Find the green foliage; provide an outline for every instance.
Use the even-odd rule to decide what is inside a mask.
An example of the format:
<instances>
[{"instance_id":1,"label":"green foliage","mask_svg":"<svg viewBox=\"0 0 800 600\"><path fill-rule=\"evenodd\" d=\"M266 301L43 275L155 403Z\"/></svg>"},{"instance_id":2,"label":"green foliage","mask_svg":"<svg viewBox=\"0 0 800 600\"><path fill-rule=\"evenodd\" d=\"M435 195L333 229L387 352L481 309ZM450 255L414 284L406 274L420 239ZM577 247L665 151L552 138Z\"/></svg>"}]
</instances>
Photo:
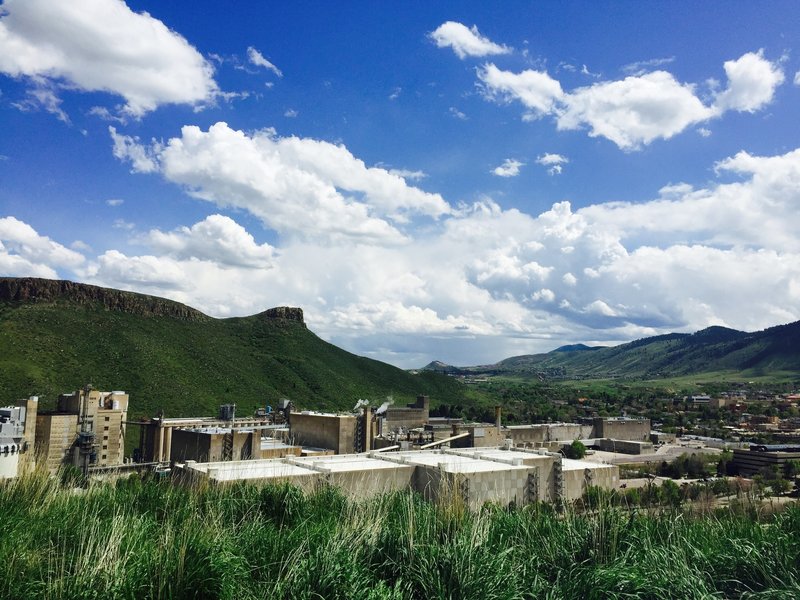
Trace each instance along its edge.
<instances>
[{"instance_id":1,"label":"green foliage","mask_svg":"<svg viewBox=\"0 0 800 600\"><path fill-rule=\"evenodd\" d=\"M585 457L586 453L586 447L581 441L576 439L570 445L565 447L563 451L565 456L570 459L581 459Z\"/></svg>"},{"instance_id":2,"label":"green foliage","mask_svg":"<svg viewBox=\"0 0 800 600\"><path fill-rule=\"evenodd\" d=\"M548 505L535 504L517 509L488 505L477 513L426 502L412 493L396 493L365 501L348 500L338 490L324 486L310 495L285 485L262 488L247 484L187 489L149 478L134 478L114 484L95 484L81 491L63 489L57 481L38 473L0 484L0 506L4 535L0 539L0 597L9 599L82 598L335 599L433 599L622 598L797 597L800 588L800 506L767 518L751 512L726 511L704 517L668 510L626 510L613 499L633 497L632 489L622 495L594 488L586 497L589 512L556 514Z\"/></svg>"},{"instance_id":3,"label":"green foliage","mask_svg":"<svg viewBox=\"0 0 800 600\"><path fill-rule=\"evenodd\" d=\"M300 322L267 318L264 314L243 318L217 319L193 319L110 310L98 302L82 304L61 300L52 302L0 304L0 397L8 401L33 395L42 396L41 409L52 408L59 393L70 392L91 381L99 389L122 389L131 394L130 412L133 417L153 415L163 409L166 416L196 416L215 415L220 404L236 402L242 415L266 404L276 405L280 398L290 398L296 406L323 409L350 409L360 397L379 403L392 394L397 402L410 402L419 394L428 394L434 403L462 404L465 388L449 377L433 373L414 375L385 363L350 354L318 338Z\"/></svg>"}]
</instances>

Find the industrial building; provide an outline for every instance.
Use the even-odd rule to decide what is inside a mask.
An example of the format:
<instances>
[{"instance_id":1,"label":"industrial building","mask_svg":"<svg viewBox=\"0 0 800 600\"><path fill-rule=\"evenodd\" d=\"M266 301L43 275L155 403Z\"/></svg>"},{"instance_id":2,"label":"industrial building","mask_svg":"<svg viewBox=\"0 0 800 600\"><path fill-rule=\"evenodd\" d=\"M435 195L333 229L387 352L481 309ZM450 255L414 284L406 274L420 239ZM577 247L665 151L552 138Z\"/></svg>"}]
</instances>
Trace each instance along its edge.
<instances>
[{"instance_id":1,"label":"industrial building","mask_svg":"<svg viewBox=\"0 0 800 600\"><path fill-rule=\"evenodd\" d=\"M473 510L488 502L523 505L536 501L568 502L581 497L590 485L611 489L618 487L619 475L617 466L564 459L560 454L527 449L474 448L470 449L443 449L397 452L383 452L238 462L197 463L190 462L175 465L179 477L190 483L205 482L221 485L236 481L267 483L291 483L309 491L320 485L335 485L352 497L363 498L394 490L411 489L434 501L460 499Z\"/></svg>"},{"instance_id":2,"label":"industrial building","mask_svg":"<svg viewBox=\"0 0 800 600\"><path fill-rule=\"evenodd\" d=\"M13 478L17 476L21 468L33 462L38 397L33 396L15 405L0 408L0 479Z\"/></svg>"},{"instance_id":3,"label":"industrial building","mask_svg":"<svg viewBox=\"0 0 800 600\"><path fill-rule=\"evenodd\" d=\"M186 417L166 418L162 416L137 422L140 427L140 441L134 458L136 462L156 463L192 460L203 462L230 461L270 458L299 454L300 449L285 443L289 432L287 424L276 422L284 420L283 414L279 420L265 413L252 417L235 417L235 405L220 405L218 417Z\"/></svg>"},{"instance_id":4,"label":"industrial building","mask_svg":"<svg viewBox=\"0 0 800 600\"><path fill-rule=\"evenodd\" d=\"M122 464L124 456L124 445L129 397L124 391L104 392L87 387L73 393L59 396L56 411L39 412L36 417L35 436L35 449L37 457L52 474L65 465L72 465L85 468L110 466Z\"/></svg>"}]
</instances>

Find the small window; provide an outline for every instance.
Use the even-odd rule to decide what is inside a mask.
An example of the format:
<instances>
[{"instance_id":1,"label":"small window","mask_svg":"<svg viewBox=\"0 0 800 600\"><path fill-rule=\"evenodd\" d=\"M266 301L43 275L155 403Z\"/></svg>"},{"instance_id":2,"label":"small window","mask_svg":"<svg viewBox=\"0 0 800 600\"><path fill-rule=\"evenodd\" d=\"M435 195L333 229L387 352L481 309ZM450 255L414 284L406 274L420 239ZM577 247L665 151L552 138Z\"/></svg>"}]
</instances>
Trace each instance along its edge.
<instances>
[{"instance_id":1,"label":"small window","mask_svg":"<svg viewBox=\"0 0 800 600\"><path fill-rule=\"evenodd\" d=\"M107 455L106 454L102 454L101 458L103 459L101 460L105 460L107 459Z\"/></svg>"},{"instance_id":2,"label":"small window","mask_svg":"<svg viewBox=\"0 0 800 600\"><path fill-rule=\"evenodd\" d=\"M105 421L109 421L110 419L110 417L109 416L105 416L104 419Z\"/></svg>"}]
</instances>

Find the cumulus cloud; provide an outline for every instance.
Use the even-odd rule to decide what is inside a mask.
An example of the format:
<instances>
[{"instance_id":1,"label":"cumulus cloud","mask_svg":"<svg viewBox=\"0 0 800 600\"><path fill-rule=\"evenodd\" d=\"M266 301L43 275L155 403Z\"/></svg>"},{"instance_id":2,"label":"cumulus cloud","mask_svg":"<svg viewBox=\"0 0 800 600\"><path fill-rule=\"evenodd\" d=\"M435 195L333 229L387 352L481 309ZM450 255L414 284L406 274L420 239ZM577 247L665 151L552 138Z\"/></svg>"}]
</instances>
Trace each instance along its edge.
<instances>
[{"instance_id":1,"label":"cumulus cloud","mask_svg":"<svg viewBox=\"0 0 800 600\"><path fill-rule=\"evenodd\" d=\"M725 62L723 66L727 77L726 88L715 94L711 106L704 103L698 95L693 84L680 82L669 72L662 70L647 72L640 62L632 75L620 80L601 81L566 92L560 83L544 71L529 69L518 73L502 70L490 63L479 69L477 75L484 98L503 103L518 101L525 107L524 121L550 116L555 118L558 130L588 129L590 137L605 137L627 152L639 149L658 139L669 139L690 127L720 117L727 111L752 112L762 109L773 100L775 90L784 80L784 75L778 63L769 61L759 51L745 54L738 59Z\"/></svg>"},{"instance_id":2,"label":"cumulus cloud","mask_svg":"<svg viewBox=\"0 0 800 600\"><path fill-rule=\"evenodd\" d=\"M670 73L658 71L635 77L628 77L621 81L605 82L575 90L567 98L563 109L558 112L557 125L559 130L576 130L588 124L590 137L602 136L617 144L621 149L635 149L658 138L668 139L693 124L709 119L713 113L694 94L692 86L678 83Z\"/></svg>"},{"instance_id":3,"label":"cumulus cloud","mask_svg":"<svg viewBox=\"0 0 800 600\"><path fill-rule=\"evenodd\" d=\"M569 162L568 158L558 154L552 153L546 153L537 157L536 162L538 164L548 167L548 173L551 175L557 175L562 173L563 165Z\"/></svg>"},{"instance_id":4,"label":"cumulus cloud","mask_svg":"<svg viewBox=\"0 0 800 600\"><path fill-rule=\"evenodd\" d=\"M494 175L502 177L514 177L518 175L520 171L520 168L526 164L518 160L509 158L505 160L502 164L491 171Z\"/></svg>"},{"instance_id":5,"label":"cumulus cloud","mask_svg":"<svg viewBox=\"0 0 800 600\"><path fill-rule=\"evenodd\" d=\"M450 212L450 207L439 194L428 193L407 184L405 179L383 168L368 167L342 146L307 138L277 136L274 130L263 130L249 135L229 127L224 123L217 123L205 132L194 126L183 127L181 137L171 139L165 144L142 145L136 139L119 135L111 128L115 156L131 162L134 171L145 172L159 171L167 180L185 186L192 196L211 202L222 208L233 207L247 210L262 220L264 224L284 235L323 238L333 241L350 238L403 244L408 239L399 228L416 216L439 217Z\"/></svg>"},{"instance_id":6,"label":"cumulus cloud","mask_svg":"<svg viewBox=\"0 0 800 600\"><path fill-rule=\"evenodd\" d=\"M429 35L439 48L451 47L458 57L462 59L469 57L481 57L491 55L499 55L511 53L511 49L506 46L497 44L480 34L476 26L469 28L459 22L447 21L441 25Z\"/></svg>"},{"instance_id":7,"label":"cumulus cloud","mask_svg":"<svg viewBox=\"0 0 800 600\"><path fill-rule=\"evenodd\" d=\"M252 235L230 218L216 213L190 227L182 227L166 233L156 229L150 231L146 237L148 245L163 255L180 260L211 260L222 266L250 268L266 268L270 266L273 256L273 248L268 244L257 244Z\"/></svg>"},{"instance_id":8,"label":"cumulus cloud","mask_svg":"<svg viewBox=\"0 0 800 600\"><path fill-rule=\"evenodd\" d=\"M724 67L728 80L728 87L716 97L714 104L715 110L721 113L727 110L734 110L742 112L755 112L771 102L776 88L785 81L784 74L778 65L766 60L763 56L763 49L756 52L747 53L738 59L726 61Z\"/></svg>"},{"instance_id":9,"label":"cumulus cloud","mask_svg":"<svg viewBox=\"0 0 800 600\"><path fill-rule=\"evenodd\" d=\"M6 276L34 276L52 278L57 277L59 269L75 270L85 262L84 256L44 236L39 235L31 226L13 217L0 218L0 273Z\"/></svg>"},{"instance_id":10,"label":"cumulus cloud","mask_svg":"<svg viewBox=\"0 0 800 600\"><path fill-rule=\"evenodd\" d=\"M134 117L139 117L163 104L183 104L198 105L212 101L218 92L211 65L182 37L148 14L132 12L122 0L85 0L81 2L51 2L47 0L5 0L0 15L0 72L13 77L29 79L35 93L50 92L39 99L51 112L57 100L54 96L54 86L90 92L101 91L121 96L125 101L124 112Z\"/></svg>"},{"instance_id":11,"label":"cumulus cloud","mask_svg":"<svg viewBox=\"0 0 800 600\"><path fill-rule=\"evenodd\" d=\"M109 130L113 143L112 151L114 156L121 160L130 162L135 172L144 173L154 172L158 167L155 159L153 155L154 151L149 147L142 145L138 137L118 134L116 128L110 125Z\"/></svg>"},{"instance_id":12,"label":"cumulus cloud","mask_svg":"<svg viewBox=\"0 0 800 600\"><path fill-rule=\"evenodd\" d=\"M490 63L478 70L478 77L482 84L484 96L490 99L506 102L513 100L519 100L530 110L532 115L537 116L552 112L564 95L560 83L551 77L547 73L533 70L526 70L518 74L502 70Z\"/></svg>"},{"instance_id":13,"label":"cumulus cloud","mask_svg":"<svg viewBox=\"0 0 800 600\"><path fill-rule=\"evenodd\" d=\"M279 77L283 77L283 74L281 70L271 62L264 57L258 50L251 46L247 50L248 61L255 66L262 67L272 72Z\"/></svg>"},{"instance_id":14,"label":"cumulus cloud","mask_svg":"<svg viewBox=\"0 0 800 600\"><path fill-rule=\"evenodd\" d=\"M453 210L422 228L404 232L411 243L399 245L386 238L348 235L331 244L326 235L282 237L274 246L260 242L229 216L216 214L174 230L124 234L143 251L106 250L88 261L11 218L0 221L0 267L8 273L52 275L67 270L86 282L164 295L217 316L253 314L273 305L302 305L311 328L327 339L355 351L410 367L438 358L457 363L491 362L512 354L545 351L570 342L615 342L672 331L693 331L715 323L749 331L800 319L800 243L795 228L800 219L800 149L780 155L762 156L741 152L715 164L716 181L702 188L680 183L666 184L655 198L590 205L575 211L569 202L558 202L538 215L501 207L489 199ZM262 170L261 154L237 154L239 160L221 167L251 175ZM255 137L223 130L228 146L211 145L219 158L236 148L236 140L252 144ZM232 197L252 189L244 176L225 180ZM192 191L222 193L204 180L196 180ZM163 149L157 155L158 171L168 177ZM270 132L268 148L277 154L279 138ZM191 151L186 156L195 159L203 155ZM210 161L196 163L209 170ZM192 146L184 134L180 143ZM212 180L220 175L211 168Z\"/></svg>"}]
</instances>

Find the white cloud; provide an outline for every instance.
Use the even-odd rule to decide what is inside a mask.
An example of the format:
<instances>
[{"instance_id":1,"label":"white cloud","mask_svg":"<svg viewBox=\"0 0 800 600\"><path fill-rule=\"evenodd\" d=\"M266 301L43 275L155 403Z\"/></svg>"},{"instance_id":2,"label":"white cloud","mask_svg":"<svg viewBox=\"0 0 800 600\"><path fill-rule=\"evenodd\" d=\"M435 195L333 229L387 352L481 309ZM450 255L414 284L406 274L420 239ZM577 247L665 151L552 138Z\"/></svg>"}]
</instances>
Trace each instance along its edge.
<instances>
[{"instance_id":1,"label":"white cloud","mask_svg":"<svg viewBox=\"0 0 800 600\"><path fill-rule=\"evenodd\" d=\"M427 177L427 173L421 170L397 169L388 169L388 172L393 175L395 175L404 179L414 181L419 181Z\"/></svg>"},{"instance_id":2,"label":"white cloud","mask_svg":"<svg viewBox=\"0 0 800 600\"><path fill-rule=\"evenodd\" d=\"M148 14L132 12L121 0L85 0L81 2L51 2L47 0L6 0L3 5L4 14L0 18L0 72L13 77L25 77L34 82L34 90L48 89L52 92L54 84L83 91L102 91L121 96L125 101L124 112L136 118L164 104L185 104L198 105L212 101L219 90L213 78L213 68L185 39ZM42 88L42 81L51 87ZM44 98L52 105L52 98Z\"/></svg>"},{"instance_id":3,"label":"white cloud","mask_svg":"<svg viewBox=\"0 0 800 600\"><path fill-rule=\"evenodd\" d=\"M675 61L675 56L669 57L657 58L631 63L622 67L622 70L625 74L638 76L644 74L653 69L659 67L669 64Z\"/></svg>"},{"instance_id":4,"label":"white cloud","mask_svg":"<svg viewBox=\"0 0 800 600\"><path fill-rule=\"evenodd\" d=\"M509 158L505 160L502 164L491 171L494 175L502 177L514 177L518 175L520 171L520 168L526 164L518 160Z\"/></svg>"},{"instance_id":5,"label":"white cloud","mask_svg":"<svg viewBox=\"0 0 800 600\"><path fill-rule=\"evenodd\" d=\"M335 188L326 169L355 170L354 179L366 175L340 145L320 152L313 140L275 137L274 132L248 136L219 125L219 130L186 132L156 154L158 172L198 193L231 200L231 208L279 211L298 195L306 217L291 227L305 227L308 235L281 236L273 245L261 243L229 216L218 214L173 230L126 234L144 250L136 254L118 249L102 251L87 265L82 256L46 239L18 220L0 220L0 266L4 273L54 275L58 269L87 282L164 295L217 316L253 314L273 305L302 305L312 331L351 350L414 367L436 357L457 364L495 361L509 355L542 351L576 341L612 342L674 331L693 331L715 323L750 331L800 319L800 244L796 231L800 216L800 149L775 156L758 156L743 152L715 164L716 181L702 188L678 182L664 185L656 198L591 205L575 211L568 202L559 202L538 215L503 209L489 199L446 213L438 220L402 232L410 243L398 244L391 238L344 235L333 244L301 193L273 196L253 174L297 182L316 176ZM301 158L282 148L285 138L293 142L309 153ZM368 197L373 191L363 183L358 201L373 210ZM198 171L175 171L178 158ZM181 145L179 157L167 157L165 149ZM280 170L264 159L265 155L280 157ZM304 161L312 161L320 170L312 171ZM219 162L229 153L235 160Z\"/></svg>"},{"instance_id":6,"label":"white cloud","mask_svg":"<svg viewBox=\"0 0 800 600\"><path fill-rule=\"evenodd\" d=\"M273 248L268 244L257 244L252 235L230 218L216 213L190 227L181 227L171 232L165 233L159 230L151 230L146 237L147 243L155 250L172 258L183 260L190 259L209 260L225 266L249 268L269 268L273 258Z\"/></svg>"},{"instance_id":7,"label":"white cloud","mask_svg":"<svg viewBox=\"0 0 800 600\"><path fill-rule=\"evenodd\" d=\"M52 278L58 277L58 269L66 269L70 270L78 268L84 263L85 259L83 255L67 248L45 236L41 236L29 225L13 217L0 218L0 273L6 276L32 276Z\"/></svg>"},{"instance_id":8,"label":"white cloud","mask_svg":"<svg viewBox=\"0 0 800 600\"><path fill-rule=\"evenodd\" d=\"M800 85L800 71L799 71L795 74L794 79L794 85Z\"/></svg>"},{"instance_id":9,"label":"white cloud","mask_svg":"<svg viewBox=\"0 0 800 600\"><path fill-rule=\"evenodd\" d=\"M491 63L478 70L478 78L482 82L484 94L487 98L509 102L514 99L521 101L525 107L531 110L535 116L551 113L555 108L557 103L564 95L560 83L550 77L547 73L533 70L526 70L518 74L501 70Z\"/></svg>"},{"instance_id":10,"label":"white cloud","mask_svg":"<svg viewBox=\"0 0 800 600\"><path fill-rule=\"evenodd\" d=\"M636 150L658 139L669 139L690 127L721 117L726 111L753 112L766 106L773 100L775 90L785 79L778 62L769 62L760 51L746 54L737 59L725 62L724 67L728 80L726 88L716 94L712 105L706 105L697 95L693 84L678 82L671 73L661 70L646 72L641 63L629 71L637 73L620 80L598 82L565 93L560 83L545 72L530 69L517 73L502 70L489 63L477 71L477 75L484 97L499 102L519 101L526 109L522 120L533 120L548 116L555 117L558 130L576 130L588 128L590 137L605 137L624 150ZM699 128L701 135L710 130Z\"/></svg>"},{"instance_id":11,"label":"white cloud","mask_svg":"<svg viewBox=\"0 0 800 600\"><path fill-rule=\"evenodd\" d=\"M121 206L124 202L124 199L114 198L112 199L107 199L106 202L107 205L113 207Z\"/></svg>"},{"instance_id":12,"label":"white cloud","mask_svg":"<svg viewBox=\"0 0 800 600\"><path fill-rule=\"evenodd\" d=\"M460 120L467 120L468 118L466 114L459 110L455 107L450 107L449 109L449 113L454 117Z\"/></svg>"},{"instance_id":13,"label":"white cloud","mask_svg":"<svg viewBox=\"0 0 800 600\"><path fill-rule=\"evenodd\" d=\"M392 92L389 96L390 101L391 100L395 100L400 96L402 92L402 88L400 87L395 87L392 91Z\"/></svg>"},{"instance_id":14,"label":"white cloud","mask_svg":"<svg viewBox=\"0 0 800 600\"><path fill-rule=\"evenodd\" d=\"M559 111L557 118L558 130L576 130L588 124L591 137L602 136L616 143L620 148L628 150L636 149L659 138L667 140L690 125L710 119L714 113L696 97L692 86L678 83L670 73L657 71L636 77L628 77L621 81L603 82L575 90L565 98L564 108Z\"/></svg>"},{"instance_id":15,"label":"white cloud","mask_svg":"<svg viewBox=\"0 0 800 600\"><path fill-rule=\"evenodd\" d=\"M164 145L143 146L130 137L118 135L112 130L115 157L132 162L135 171L147 172L158 171L168 180L185 186L194 197L212 202L221 208L234 207L247 210L262 220L264 224L284 235L320 237L333 241L349 238L402 244L408 239L398 228L416 216L438 217L450 212L450 207L439 194L432 194L408 185L404 179L382 168L368 167L344 147L307 138L278 137L272 129L249 134L229 128L226 123L218 123L205 132L194 126L183 127L181 137L171 139Z\"/></svg>"},{"instance_id":16,"label":"white cloud","mask_svg":"<svg viewBox=\"0 0 800 600\"><path fill-rule=\"evenodd\" d=\"M506 46L497 44L480 34L476 26L469 28L459 22L447 21L429 34L431 38L439 48L451 47L459 58L463 59L469 56L478 57L507 54L512 50Z\"/></svg>"},{"instance_id":17,"label":"white cloud","mask_svg":"<svg viewBox=\"0 0 800 600\"><path fill-rule=\"evenodd\" d=\"M697 129L698 134L702 137L706 138L711 136L713 132L709 129L704 127L701 127Z\"/></svg>"},{"instance_id":18,"label":"white cloud","mask_svg":"<svg viewBox=\"0 0 800 600\"><path fill-rule=\"evenodd\" d=\"M146 173L153 172L158 168L155 159L152 155L153 151L141 144L138 137L134 137L118 134L114 127L110 125L109 130L113 143L112 151L114 156L121 160L130 162L135 172Z\"/></svg>"},{"instance_id":19,"label":"white cloud","mask_svg":"<svg viewBox=\"0 0 800 600\"><path fill-rule=\"evenodd\" d=\"M784 82L784 74L778 65L763 58L763 49L755 53L748 53L735 60L725 61L724 67L728 80L727 88L716 97L714 104L714 108L721 113L727 110L733 110L747 112L755 112L771 102L774 96L775 89Z\"/></svg>"},{"instance_id":20,"label":"white cloud","mask_svg":"<svg viewBox=\"0 0 800 600\"><path fill-rule=\"evenodd\" d=\"M279 77L283 77L282 71L271 62L264 57L258 50L251 46L247 48L248 61L253 65L264 68L272 72Z\"/></svg>"},{"instance_id":21,"label":"white cloud","mask_svg":"<svg viewBox=\"0 0 800 600\"><path fill-rule=\"evenodd\" d=\"M538 164L548 167L548 173L551 175L557 175L562 173L563 165L569 162L568 158L558 154L552 153L546 153L537 157L536 162Z\"/></svg>"},{"instance_id":22,"label":"white cloud","mask_svg":"<svg viewBox=\"0 0 800 600\"><path fill-rule=\"evenodd\" d=\"M299 112L297 110L293 109L287 109L284 113L284 117L290 118L294 118L298 116Z\"/></svg>"}]
</instances>

